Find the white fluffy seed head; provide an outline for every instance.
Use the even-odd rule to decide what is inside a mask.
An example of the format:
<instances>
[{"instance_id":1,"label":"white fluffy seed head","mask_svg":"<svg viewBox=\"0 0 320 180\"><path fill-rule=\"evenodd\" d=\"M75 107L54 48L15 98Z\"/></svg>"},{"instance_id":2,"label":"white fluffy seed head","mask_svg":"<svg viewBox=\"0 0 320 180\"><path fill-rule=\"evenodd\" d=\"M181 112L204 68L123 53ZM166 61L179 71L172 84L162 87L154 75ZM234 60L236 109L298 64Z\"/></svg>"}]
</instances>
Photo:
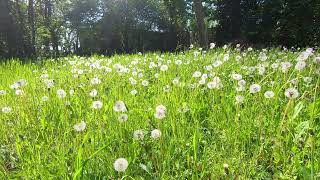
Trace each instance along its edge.
<instances>
[{"instance_id":1,"label":"white fluffy seed head","mask_svg":"<svg viewBox=\"0 0 320 180\"><path fill-rule=\"evenodd\" d=\"M249 92L253 94L259 92L261 90L261 86L258 84L254 84L252 85L251 85L249 89L251 91Z\"/></svg>"},{"instance_id":2,"label":"white fluffy seed head","mask_svg":"<svg viewBox=\"0 0 320 180\"><path fill-rule=\"evenodd\" d=\"M161 136L161 131L159 129L155 129L151 131L151 138L154 139L159 139Z\"/></svg>"},{"instance_id":3,"label":"white fluffy seed head","mask_svg":"<svg viewBox=\"0 0 320 180\"><path fill-rule=\"evenodd\" d=\"M62 99L66 97L66 93L63 89L59 89L58 91L57 89L57 94L60 99Z\"/></svg>"},{"instance_id":4,"label":"white fluffy seed head","mask_svg":"<svg viewBox=\"0 0 320 180\"><path fill-rule=\"evenodd\" d=\"M245 99L244 96L240 95L238 95L234 98L236 99L236 103L240 104L243 103L244 99Z\"/></svg>"},{"instance_id":5,"label":"white fluffy seed head","mask_svg":"<svg viewBox=\"0 0 320 180\"><path fill-rule=\"evenodd\" d=\"M299 93L297 89L293 88L290 88L286 89L285 93L284 93L286 97L290 99L294 99L298 97L299 97Z\"/></svg>"},{"instance_id":6,"label":"white fluffy seed head","mask_svg":"<svg viewBox=\"0 0 320 180\"><path fill-rule=\"evenodd\" d=\"M96 97L98 93L99 92L95 89L94 89L90 91L89 95L92 97Z\"/></svg>"},{"instance_id":7,"label":"white fluffy seed head","mask_svg":"<svg viewBox=\"0 0 320 180\"><path fill-rule=\"evenodd\" d=\"M126 159L122 158L118 158L114 163L114 169L119 172L124 172L128 167L128 161Z\"/></svg>"},{"instance_id":8,"label":"white fluffy seed head","mask_svg":"<svg viewBox=\"0 0 320 180\"><path fill-rule=\"evenodd\" d=\"M10 113L12 110L12 108L10 107L3 107L2 110L3 113Z\"/></svg>"},{"instance_id":9,"label":"white fluffy seed head","mask_svg":"<svg viewBox=\"0 0 320 180\"><path fill-rule=\"evenodd\" d=\"M264 94L265 98L273 98L275 94L274 93L273 91L266 91Z\"/></svg>"},{"instance_id":10,"label":"white fluffy seed head","mask_svg":"<svg viewBox=\"0 0 320 180\"><path fill-rule=\"evenodd\" d=\"M94 101L92 105L92 108L95 109L101 109L103 107L103 103L100 101Z\"/></svg>"},{"instance_id":11,"label":"white fluffy seed head","mask_svg":"<svg viewBox=\"0 0 320 180\"><path fill-rule=\"evenodd\" d=\"M122 123L127 121L128 119L128 115L126 114L120 114L118 118L119 122Z\"/></svg>"},{"instance_id":12,"label":"white fluffy seed head","mask_svg":"<svg viewBox=\"0 0 320 180\"><path fill-rule=\"evenodd\" d=\"M79 123L74 125L73 127L75 131L79 132L84 131L86 127L86 123L83 121L82 121Z\"/></svg>"},{"instance_id":13,"label":"white fluffy seed head","mask_svg":"<svg viewBox=\"0 0 320 180\"><path fill-rule=\"evenodd\" d=\"M156 111L154 116L156 117L154 118L161 119L162 119L166 117L166 107L162 105L158 105L156 108Z\"/></svg>"},{"instance_id":14,"label":"white fluffy seed head","mask_svg":"<svg viewBox=\"0 0 320 180\"><path fill-rule=\"evenodd\" d=\"M127 112L127 109L125 103L122 101L117 101L114 106L113 108L115 112Z\"/></svg>"},{"instance_id":15,"label":"white fluffy seed head","mask_svg":"<svg viewBox=\"0 0 320 180\"><path fill-rule=\"evenodd\" d=\"M143 130L136 130L135 132L134 130L133 136L135 140L143 140L144 138L145 133L144 132Z\"/></svg>"}]
</instances>

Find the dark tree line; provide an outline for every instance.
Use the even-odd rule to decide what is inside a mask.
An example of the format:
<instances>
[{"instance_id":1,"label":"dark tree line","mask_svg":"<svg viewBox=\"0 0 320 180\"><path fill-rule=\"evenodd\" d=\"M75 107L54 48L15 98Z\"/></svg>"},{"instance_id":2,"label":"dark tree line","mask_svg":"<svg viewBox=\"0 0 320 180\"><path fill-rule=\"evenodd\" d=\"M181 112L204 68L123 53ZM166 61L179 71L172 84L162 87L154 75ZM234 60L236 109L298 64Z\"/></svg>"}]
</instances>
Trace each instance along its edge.
<instances>
[{"instance_id":1,"label":"dark tree line","mask_svg":"<svg viewBox=\"0 0 320 180\"><path fill-rule=\"evenodd\" d=\"M273 46L284 45L289 47L294 46L318 46L320 41L320 0L193 0L68 0L64 1L58 0L0 0L0 58L21 57L56 56L71 54L89 55L95 53L103 54L126 53L141 51L172 51L185 49L191 44L197 44L205 49L211 41L220 44L231 43L254 44L265 46Z\"/></svg>"}]
</instances>

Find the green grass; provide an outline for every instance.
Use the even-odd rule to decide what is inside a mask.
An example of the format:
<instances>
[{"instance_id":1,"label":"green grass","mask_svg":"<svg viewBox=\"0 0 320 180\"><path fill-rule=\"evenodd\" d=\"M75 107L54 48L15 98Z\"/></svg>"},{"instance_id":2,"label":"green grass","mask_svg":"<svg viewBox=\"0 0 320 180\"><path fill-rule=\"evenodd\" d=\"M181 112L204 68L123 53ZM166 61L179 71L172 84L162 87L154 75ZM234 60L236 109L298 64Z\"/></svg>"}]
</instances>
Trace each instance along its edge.
<instances>
[{"instance_id":1,"label":"green grass","mask_svg":"<svg viewBox=\"0 0 320 180\"><path fill-rule=\"evenodd\" d=\"M126 179L316 179L320 178L320 97L319 63L313 62L318 55L316 52L306 60L307 65L301 72L295 69L296 60L301 52L295 52L273 49L264 51L268 59L261 62L262 50L244 51L227 48L210 50L195 56L195 50L177 54L118 55L109 58L99 56L85 57L69 57L32 63L20 63L17 59L0 64L0 90L6 90L6 95L0 95L0 108L11 107L12 111L8 113L0 112L0 179L24 178L29 179L117 179L122 177ZM128 118L127 122L119 123L118 116L123 113L113 111L113 106L119 99L126 104ZM130 163L124 173L115 171L113 164L121 156ZM25 92L19 97L10 86L20 79L26 79L27 85L18 88ZM244 91L237 92L238 81L232 78L233 73L241 74L246 83ZM223 87L216 89L209 89L207 83L213 80L213 76L218 76ZM154 114L158 105L164 105L166 109L165 118L157 119ZM287 98L284 93L290 87L296 88L300 95L294 99ZM204 85L199 85L200 78L192 77L196 70L208 75ZM169 70L161 72L160 67L149 68L150 62L167 64ZM134 131L142 129L145 133L144 140L136 140L133 135ZM248 91L251 84L260 84L261 91L253 94ZM285 74L281 69L281 62L290 61L292 65ZM85 131L78 132L73 127L82 121L86 123ZM151 132L158 128L161 132L160 139L151 139ZM100 109L92 109L92 101L101 101L104 106ZM122 64L122 70L127 67L128 73L118 73L115 64ZM54 86L48 89L44 82L46 78L54 80ZM67 95L61 100L57 94L57 89L63 89ZM93 77L98 77L102 82L96 86L90 83ZM275 95L269 99L264 96L264 91L273 91ZM224 63L217 67L206 67L218 60ZM98 92L97 97L90 97L89 92L95 88ZM236 95L242 95L244 99L243 103L236 103ZM260 74L258 69L251 71L254 67L265 67L265 72ZM137 85L130 84L129 77L136 79ZM141 86L144 79L150 83L147 87ZM273 69L271 64L279 62L279 68ZM93 68L92 63L100 62L97 68ZM176 60L182 60L181 66L176 64ZM42 101L43 96L48 96L48 101ZM77 76L79 69L83 70L83 74ZM131 94L132 89L138 91L136 95ZM229 54L229 59L224 61L225 54ZM174 84L173 80L178 77L178 84ZM313 78L309 83L305 77ZM73 95L68 94L70 90L74 90ZM159 77L154 77L157 72Z\"/></svg>"}]
</instances>

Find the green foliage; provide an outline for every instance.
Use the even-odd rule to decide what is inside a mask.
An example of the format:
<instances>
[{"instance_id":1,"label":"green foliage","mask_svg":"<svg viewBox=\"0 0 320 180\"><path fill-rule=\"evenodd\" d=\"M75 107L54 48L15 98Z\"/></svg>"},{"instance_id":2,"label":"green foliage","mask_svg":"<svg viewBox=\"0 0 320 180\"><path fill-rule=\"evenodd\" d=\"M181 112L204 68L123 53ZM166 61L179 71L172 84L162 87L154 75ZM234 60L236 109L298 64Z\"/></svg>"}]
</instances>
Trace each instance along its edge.
<instances>
[{"instance_id":1,"label":"green foliage","mask_svg":"<svg viewBox=\"0 0 320 180\"><path fill-rule=\"evenodd\" d=\"M0 63L0 179L163 179L318 179L320 175L320 79L319 52L312 52L306 60L307 66L301 69L295 67L301 52L276 49L260 50L244 50L228 48L219 48L206 51L191 50L179 53L154 53L126 55L81 57L75 56L24 63L16 60ZM122 157L128 161L128 168L123 172L116 172L114 168L115 160ZM165 118L159 120L155 114L157 105L165 105ZM114 106L119 99L125 103L126 112L115 112ZM289 87L294 87L299 93L296 99L285 93ZM252 84L260 84L261 90L251 94L249 90ZM161 130L161 136L157 139L152 138L151 131L155 129ZM94 109L93 104L96 100L103 103L101 109ZM126 122L120 122L119 118L123 113L129 116ZM142 130L143 140L134 135L136 130ZM266 96L265 91L273 91L275 96ZM65 91L65 96L58 96L61 89ZM236 100L238 95L244 97L243 101ZM94 88L97 92L96 96L90 94ZM82 120L86 126L77 127ZM209 84L214 82L220 85L214 87ZM143 81L148 81L148 85L143 85ZM286 66L289 62L293 66ZM131 92L136 89L137 94ZM239 88L241 83L244 89Z\"/></svg>"}]
</instances>

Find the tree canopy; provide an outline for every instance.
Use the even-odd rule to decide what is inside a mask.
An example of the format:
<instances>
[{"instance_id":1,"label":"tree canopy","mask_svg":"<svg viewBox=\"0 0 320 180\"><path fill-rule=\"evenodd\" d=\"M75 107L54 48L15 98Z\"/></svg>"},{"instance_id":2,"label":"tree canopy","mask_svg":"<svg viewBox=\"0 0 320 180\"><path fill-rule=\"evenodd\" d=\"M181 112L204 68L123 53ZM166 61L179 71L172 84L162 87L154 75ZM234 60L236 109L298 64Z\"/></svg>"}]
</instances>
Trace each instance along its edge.
<instances>
[{"instance_id":1,"label":"tree canopy","mask_svg":"<svg viewBox=\"0 0 320 180\"><path fill-rule=\"evenodd\" d=\"M143 51L173 51L185 49L191 44L197 44L205 49L211 41L220 44L230 43L253 44L267 46L274 46L283 45L288 47L305 46L318 46L320 41L320 0L274 0L270 1L260 0L68 0L64 1L58 0L0 0L0 57L8 58L13 57L26 57L59 56L70 54L89 55L95 53L103 54L124 53Z\"/></svg>"}]
</instances>

